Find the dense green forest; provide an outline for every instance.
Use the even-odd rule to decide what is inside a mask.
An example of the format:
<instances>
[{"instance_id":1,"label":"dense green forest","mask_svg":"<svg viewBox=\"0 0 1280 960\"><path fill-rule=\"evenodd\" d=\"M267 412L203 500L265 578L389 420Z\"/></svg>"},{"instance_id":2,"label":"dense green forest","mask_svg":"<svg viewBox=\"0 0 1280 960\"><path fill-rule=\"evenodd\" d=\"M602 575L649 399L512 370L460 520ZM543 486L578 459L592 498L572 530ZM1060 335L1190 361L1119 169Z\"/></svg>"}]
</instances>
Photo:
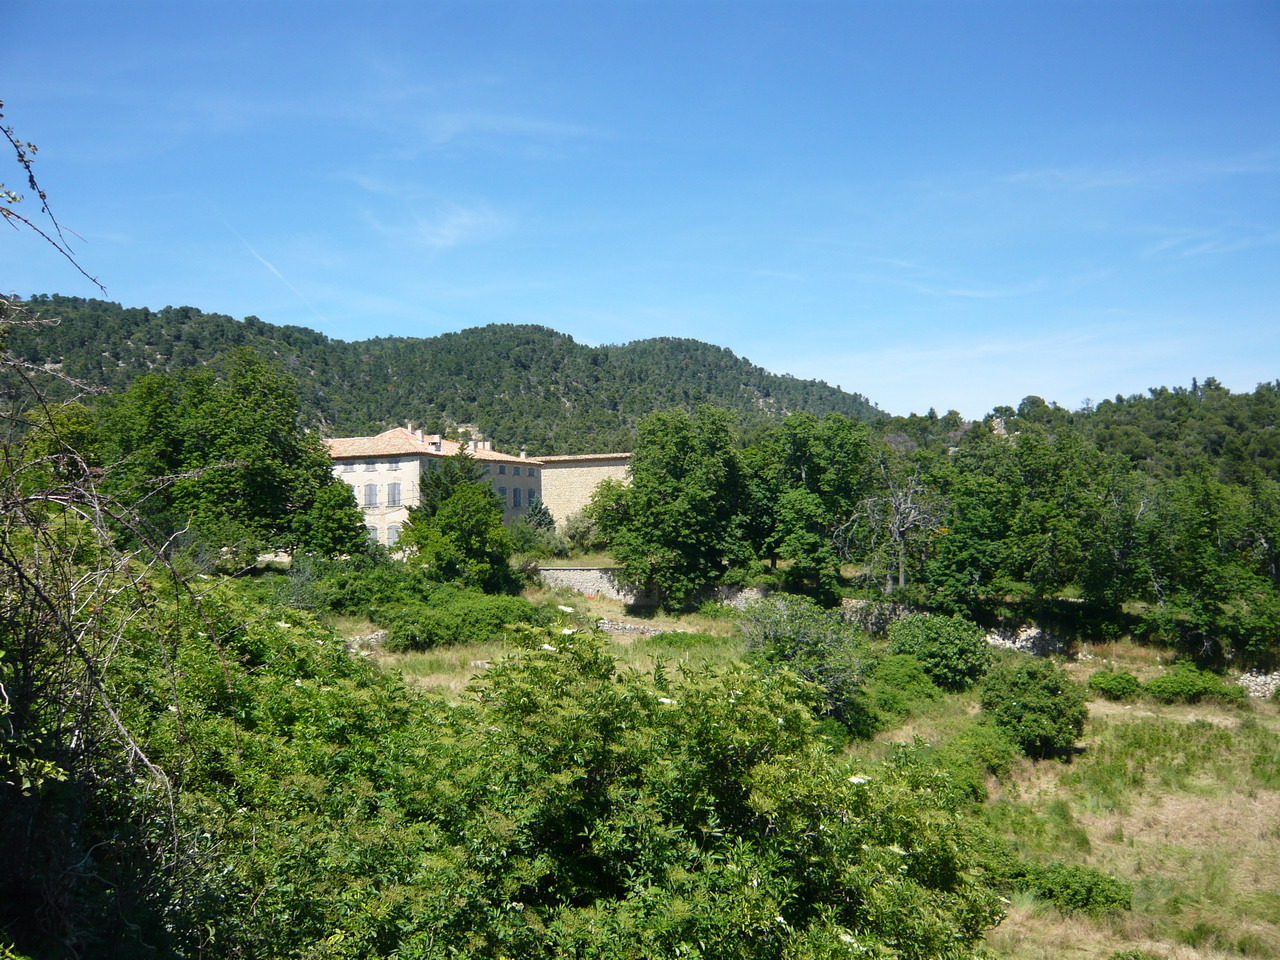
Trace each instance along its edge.
<instances>
[{"instance_id":1,"label":"dense green forest","mask_svg":"<svg viewBox=\"0 0 1280 960\"><path fill-rule=\"evenodd\" d=\"M1254 419L1234 425L1234 441L1205 449L1231 405L1182 393L1159 393L1145 403L1116 404L1155 438L1142 456L1108 450L1099 443L1110 427L1095 413L1083 418L1034 416L1030 403L1004 417L972 426L943 451L902 443L899 432L883 436L840 415L793 414L742 447L724 410L668 411L642 420L629 486L602 486L586 514L631 579L677 607L696 603L711 586L766 582L831 603L851 590L873 597L885 592L922 609L965 615L988 624L1038 622L1085 641L1139 635L1207 660L1235 657L1268 666L1280 659L1280 478L1275 469L1276 391L1268 386L1244 398ZM1170 428L1167 412L1181 412L1185 433Z\"/></svg>"},{"instance_id":2,"label":"dense green forest","mask_svg":"<svg viewBox=\"0 0 1280 960\"><path fill-rule=\"evenodd\" d=\"M250 316L243 321L183 306L154 311L101 301L54 296L33 298L28 305L35 316L60 319L58 324L14 330L8 347L16 356L36 365L53 365L61 374L95 387L118 391L143 372L184 370L209 363L232 349L249 345L296 376L305 419L329 435L363 435L410 421L434 433L460 423L475 424L500 447L545 455L631 450L637 420L655 410L711 404L731 409L747 424L763 423L791 411L834 412L865 420L883 416L866 398L817 382L775 375L722 348L692 340L663 338L592 349L545 327L497 324L424 339L388 337L348 343L299 327L270 325Z\"/></svg>"}]
</instances>

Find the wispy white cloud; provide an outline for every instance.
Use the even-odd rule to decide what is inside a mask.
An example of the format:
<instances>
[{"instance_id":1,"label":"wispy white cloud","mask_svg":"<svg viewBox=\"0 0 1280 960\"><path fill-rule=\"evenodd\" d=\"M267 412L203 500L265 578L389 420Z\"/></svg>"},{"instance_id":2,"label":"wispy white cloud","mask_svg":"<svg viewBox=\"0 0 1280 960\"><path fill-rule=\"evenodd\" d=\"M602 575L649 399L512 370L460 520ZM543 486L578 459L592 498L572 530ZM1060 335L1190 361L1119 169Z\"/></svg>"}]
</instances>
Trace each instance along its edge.
<instances>
[{"instance_id":1,"label":"wispy white cloud","mask_svg":"<svg viewBox=\"0 0 1280 960\"><path fill-rule=\"evenodd\" d=\"M411 215L407 220L397 223L388 223L370 211L366 211L366 218L376 231L397 241L426 247L436 250L443 250L490 241L510 234L515 227L511 218L486 205L468 206L449 203L430 215Z\"/></svg>"},{"instance_id":2,"label":"wispy white cloud","mask_svg":"<svg viewBox=\"0 0 1280 960\"><path fill-rule=\"evenodd\" d=\"M1146 258L1169 256L1187 258L1211 254L1230 254L1255 248L1280 244L1280 230L1272 230L1224 226L1219 228L1177 230L1141 251L1141 255Z\"/></svg>"},{"instance_id":3,"label":"wispy white cloud","mask_svg":"<svg viewBox=\"0 0 1280 960\"><path fill-rule=\"evenodd\" d=\"M1056 166L1026 169L997 177L996 182L1039 188L1083 191L1113 187L1144 186L1160 187L1203 182L1239 176L1272 175L1280 172L1280 148L1274 147L1232 156L1185 159L1155 159L1111 166L1097 165Z\"/></svg>"},{"instance_id":4,"label":"wispy white cloud","mask_svg":"<svg viewBox=\"0 0 1280 960\"><path fill-rule=\"evenodd\" d=\"M260 254L246 238L235 229L225 217L219 211L218 215L230 233L238 239L252 256L285 286L296 295L299 299L321 323L327 324L327 320L301 290L286 277L275 265Z\"/></svg>"},{"instance_id":5,"label":"wispy white cloud","mask_svg":"<svg viewBox=\"0 0 1280 960\"><path fill-rule=\"evenodd\" d=\"M517 115L475 112L442 113L428 119L425 123L435 145L443 145L474 134L496 135L501 137L542 138L566 139L589 136L595 133L590 127L575 123Z\"/></svg>"}]
</instances>

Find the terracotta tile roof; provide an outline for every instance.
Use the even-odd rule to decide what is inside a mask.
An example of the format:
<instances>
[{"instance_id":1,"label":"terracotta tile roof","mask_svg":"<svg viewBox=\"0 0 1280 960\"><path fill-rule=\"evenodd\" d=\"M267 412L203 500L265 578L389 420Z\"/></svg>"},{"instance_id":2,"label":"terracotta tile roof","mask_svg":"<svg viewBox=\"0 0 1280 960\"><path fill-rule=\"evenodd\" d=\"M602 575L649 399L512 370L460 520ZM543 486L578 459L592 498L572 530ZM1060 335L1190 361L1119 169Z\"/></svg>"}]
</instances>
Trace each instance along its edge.
<instances>
[{"instance_id":1,"label":"terracotta tile roof","mask_svg":"<svg viewBox=\"0 0 1280 960\"><path fill-rule=\"evenodd\" d=\"M333 438L325 441L330 456L335 459L359 457L388 457L421 455L440 456L449 456L457 453L461 446L458 442L425 434L421 440L416 433L402 427L395 427L375 436L342 438ZM506 462L540 464L538 460L531 458L523 458L491 450L470 450L471 455L478 461Z\"/></svg>"}]
</instances>

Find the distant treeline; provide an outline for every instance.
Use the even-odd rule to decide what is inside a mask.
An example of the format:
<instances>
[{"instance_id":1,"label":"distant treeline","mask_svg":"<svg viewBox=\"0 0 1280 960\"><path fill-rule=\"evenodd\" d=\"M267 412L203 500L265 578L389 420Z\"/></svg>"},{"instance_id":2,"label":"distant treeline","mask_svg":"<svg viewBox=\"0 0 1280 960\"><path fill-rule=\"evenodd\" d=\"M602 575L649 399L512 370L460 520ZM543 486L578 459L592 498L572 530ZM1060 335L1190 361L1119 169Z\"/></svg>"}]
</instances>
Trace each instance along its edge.
<instances>
[{"instance_id":1,"label":"distant treeline","mask_svg":"<svg viewBox=\"0 0 1280 960\"><path fill-rule=\"evenodd\" d=\"M35 316L60 319L58 325L14 329L8 347L17 357L37 365L58 364L62 375L117 392L142 373L199 367L235 348L249 345L296 376L304 418L329 435L363 435L409 421L435 433L457 424L475 424L499 446L543 455L631 450L638 420L655 410L710 404L733 411L746 430L771 422L790 412L837 413L863 421L885 417L865 398L819 382L775 375L726 349L689 339L659 338L615 346L589 347L543 326L498 324L427 338L388 337L347 343L301 327L271 325L251 316L242 321L188 307L124 308L113 302L41 295L28 303Z\"/></svg>"}]
</instances>

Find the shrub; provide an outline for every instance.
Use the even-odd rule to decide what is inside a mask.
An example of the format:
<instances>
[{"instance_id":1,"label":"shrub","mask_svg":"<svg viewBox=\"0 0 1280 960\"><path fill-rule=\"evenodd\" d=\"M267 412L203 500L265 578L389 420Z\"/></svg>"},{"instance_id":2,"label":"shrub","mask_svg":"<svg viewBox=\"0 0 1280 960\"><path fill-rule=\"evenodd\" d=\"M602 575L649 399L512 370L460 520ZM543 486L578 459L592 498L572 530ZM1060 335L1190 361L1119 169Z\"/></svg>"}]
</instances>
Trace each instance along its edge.
<instances>
[{"instance_id":1,"label":"shrub","mask_svg":"<svg viewBox=\"0 0 1280 960\"><path fill-rule=\"evenodd\" d=\"M865 702L863 685L873 660L863 634L843 621L837 612L825 610L807 598L787 595L777 595L749 603L742 611L740 622L748 640L748 655L769 672L783 666L819 685L826 695L821 715L839 720L856 736L867 738L879 727L874 712Z\"/></svg>"},{"instance_id":2,"label":"shrub","mask_svg":"<svg viewBox=\"0 0 1280 960\"><path fill-rule=\"evenodd\" d=\"M1008 777L1020 755L1019 749L1000 728L984 724L977 724L970 727L949 741L945 749L951 755L968 761L983 773L1001 779Z\"/></svg>"},{"instance_id":3,"label":"shrub","mask_svg":"<svg viewBox=\"0 0 1280 960\"><path fill-rule=\"evenodd\" d=\"M1014 889L1030 893L1038 899L1051 902L1061 910L1094 914L1109 913L1132 909L1132 886L1127 882L1089 867L1052 862L1045 864L1020 864L1013 870L1012 883Z\"/></svg>"},{"instance_id":4,"label":"shrub","mask_svg":"<svg viewBox=\"0 0 1280 960\"><path fill-rule=\"evenodd\" d=\"M1113 952L1106 960L1161 960L1155 955L1139 949L1135 949Z\"/></svg>"},{"instance_id":5,"label":"shrub","mask_svg":"<svg viewBox=\"0 0 1280 960\"><path fill-rule=\"evenodd\" d=\"M1149 681L1143 687L1143 693L1163 703L1197 703L1205 699L1212 699L1227 704L1242 704L1247 697L1243 687L1226 682L1218 675L1198 669L1192 662L1180 661L1168 670Z\"/></svg>"},{"instance_id":6,"label":"shrub","mask_svg":"<svg viewBox=\"0 0 1280 960\"><path fill-rule=\"evenodd\" d=\"M892 653L912 655L920 662L926 672L938 686L953 690L965 689L979 680L988 667L990 660L989 648L981 629L963 617L913 614L893 622L887 630Z\"/></svg>"},{"instance_id":7,"label":"shrub","mask_svg":"<svg viewBox=\"0 0 1280 960\"><path fill-rule=\"evenodd\" d=\"M469 591L441 589L435 595L435 604L409 603L373 610L375 621L387 629L386 648L393 651L418 650L459 643L485 642L503 638L508 626L516 624L543 626L551 621L547 613L522 598L499 595L490 595Z\"/></svg>"},{"instance_id":8,"label":"shrub","mask_svg":"<svg viewBox=\"0 0 1280 960\"><path fill-rule=\"evenodd\" d=\"M1141 691L1141 684L1135 675L1127 671L1114 672L1106 669L1094 672L1089 678L1088 687L1106 699L1116 701L1128 700L1136 696Z\"/></svg>"},{"instance_id":9,"label":"shrub","mask_svg":"<svg viewBox=\"0 0 1280 960\"><path fill-rule=\"evenodd\" d=\"M1087 713L1083 688L1050 660L1021 658L994 666L986 677L980 699L982 710L1030 757L1063 756L1071 749L1082 732Z\"/></svg>"},{"instance_id":10,"label":"shrub","mask_svg":"<svg viewBox=\"0 0 1280 960\"><path fill-rule=\"evenodd\" d=\"M584 553L607 549L608 539L595 519L587 513L581 511L573 514L565 520L562 532L564 537L574 549Z\"/></svg>"},{"instance_id":11,"label":"shrub","mask_svg":"<svg viewBox=\"0 0 1280 960\"><path fill-rule=\"evenodd\" d=\"M878 712L904 719L921 703L934 701L940 698L941 692L915 657L907 654L893 654L882 658L872 671L866 686L866 699Z\"/></svg>"},{"instance_id":12,"label":"shrub","mask_svg":"<svg viewBox=\"0 0 1280 960\"><path fill-rule=\"evenodd\" d=\"M698 607L697 614L709 619L724 620L736 619L739 613L737 608L728 604L715 601L706 601Z\"/></svg>"}]
</instances>

